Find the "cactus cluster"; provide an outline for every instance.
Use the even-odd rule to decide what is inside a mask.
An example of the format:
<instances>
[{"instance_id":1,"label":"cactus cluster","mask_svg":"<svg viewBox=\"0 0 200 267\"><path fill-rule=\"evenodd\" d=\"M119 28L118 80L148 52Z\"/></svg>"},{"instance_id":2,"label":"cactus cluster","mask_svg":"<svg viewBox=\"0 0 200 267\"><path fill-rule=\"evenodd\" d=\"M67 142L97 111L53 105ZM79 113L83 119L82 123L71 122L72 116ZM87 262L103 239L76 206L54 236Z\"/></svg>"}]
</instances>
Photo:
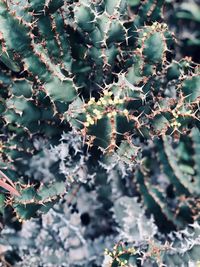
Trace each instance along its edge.
<instances>
[{"instance_id":1,"label":"cactus cluster","mask_svg":"<svg viewBox=\"0 0 200 267\"><path fill-rule=\"evenodd\" d=\"M107 255L116 259L109 266L125 266L130 257L132 266L159 264L165 263L169 266L188 266L189 262L199 260L196 248L189 253L194 246L199 245L198 236L200 215L200 171L199 167L200 151L200 73L199 65L193 62L190 57L176 57L173 52L176 39L163 18L163 0L128 1L124 0L73 0L0 0L0 161L1 211L4 215L4 222L13 225L13 220L22 223L14 241L8 234L11 246L15 248L21 259L19 266L26 266L25 253L26 249L34 254L43 251L35 243L29 244L24 240L25 250L19 248L16 241L21 239L28 220L34 217L47 218L55 225L54 232L44 223L44 235L57 233L62 237L62 231L58 230L61 220L63 231L66 226L77 234L81 230L84 238L69 245L64 239L55 244L49 239L49 245L57 254L57 259L48 258L52 251L48 251L41 266L95 266L100 266L102 258L97 257L96 247L106 242L110 245L123 239L129 243L127 248L123 245L116 246L113 253ZM69 223L70 216L64 205L68 204L74 207L74 213L81 205L78 198L85 199L95 207L76 215L81 218L93 217L94 222L79 229ZM77 259L67 263L65 259L72 249L79 251L88 250L81 260ZM37 219L34 223L36 229L32 231L31 237L36 236L44 244L46 240L42 235L41 222ZM177 248L179 244L180 239L183 254L188 254L180 262L180 253ZM155 239L155 244L147 243L146 234ZM172 231L179 231L175 239L167 235ZM39 266L39 259L34 256L32 266ZM163 240L169 240L173 248L163 245ZM72 196L69 204L64 197L67 193ZM182 232L189 224L194 224L191 228ZM69 217L65 221L65 213L58 210L63 209ZM189 231L193 232L193 239L189 239ZM185 244L183 234L190 243ZM12 249L6 249L6 256ZM90 193L94 195L90 202Z\"/></svg>"},{"instance_id":2,"label":"cactus cluster","mask_svg":"<svg viewBox=\"0 0 200 267\"><path fill-rule=\"evenodd\" d=\"M79 188L76 184L73 189L58 203L46 214L42 214L40 218L36 218L28 221L23 221L21 228L17 230L13 227L5 227L1 234L0 243L4 251L4 256L7 261L15 266L23 267L28 266L32 267L41 266L54 266L58 267L63 266L100 266L103 260L105 247L111 249L115 238L112 224L111 215L105 210L106 204L101 201L97 192L93 189Z\"/></svg>"},{"instance_id":3,"label":"cactus cluster","mask_svg":"<svg viewBox=\"0 0 200 267\"><path fill-rule=\"evenodd\" d=\"M200 181L199 166L198 162L200 133L197 128L193 128L189 136L182 136L178 142L170 140L172 138L166 137L166 136L159 140L155 140L154 147L151 147L151 157L147 151L140 168L136 170L135 177L139 192L141 193L144 202L153 213L157 222L161 228L167 229L165 225L164 225L166 221L170 221L172 229L174 227L182 228L187 224L199 219L199 183Z\"/></svg>"},{"instance_id":4,"label":"cactus cluster","mask_svg":"<svg viewBox=\"0 0 200 267\"><path fill-rule=\"evenodd\" d=\"M125 244L122 242L117 243L112 250L105 250L105 258L103 263L103 267L112 266L110 267L131 266L168 266L173 267L184 266L198 266L199 262L198 252L200 244L199 241L199 224L195 224L181 232L175 232L173 236L169 237L168 242L162 243L155 239L151 240L147 240L138 246L135 244Z\"/></svg>"},{"instance_id":5,"label":"cactus cluster","mask_svg":"<svg viewBox=\"0 0 200 267\"><path fill-rule=\"evenodd\" d=\"M168 266L173 267L184 266L195 266L199 260L198 252L200 247L199 233L200 229L200 225L196 222L185 229L184 230L172 233L163 239L163 236L158 234L156 227L153 221L145 216L144 212L136 199L125 196L118 199L114 206L114 211L116 219L118 223L120 235L118 237L118 241L112 250L106 249L103 267L111 266L109 267L132 266ZM135 209L133 210L133 205Z\"/></svg>"}]
</instances>

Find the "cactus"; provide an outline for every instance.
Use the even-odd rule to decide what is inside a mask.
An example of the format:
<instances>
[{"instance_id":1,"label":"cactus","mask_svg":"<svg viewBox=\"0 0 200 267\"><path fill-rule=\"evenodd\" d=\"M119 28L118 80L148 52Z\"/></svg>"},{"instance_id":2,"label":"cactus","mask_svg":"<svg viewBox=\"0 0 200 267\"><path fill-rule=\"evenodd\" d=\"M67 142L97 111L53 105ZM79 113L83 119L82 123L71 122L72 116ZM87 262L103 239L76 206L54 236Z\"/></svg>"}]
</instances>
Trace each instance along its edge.
<instances>
[{"instance_id":1,"label":"cactus","mask_svg":"<svg viewBox=\"0 0 200 267\"><path fill-rule=\"evenodd\" d=\"M119 226L120 227L119 232L119 236L120 240L128 241L129 243L134 242L138 244L147 238L151 239L156 234L157 230L157 229L152 220L147 219L144 213L144 210L143 213L139 204L138 204L136 199L125 196L118 199L117 200L114 204L114 215ZM134 217L134 222L132 225L133 219ZM134 209L132 208L134 205Z\"/></svg>"},{"instance_id":2,"label":"cactus","mask_svg":"<svg viewBox=\"0 0 200 267\"><path fill-rule=\"evenodd\" d=\"M10 65L17 64L22 72L27 72L27 76L20 79L15 79L10 86L10 96L6 102L6 109L2 115L7 126L14 123L21 129L33 134L53 135L54 125L62 125L67 128L68 123L78 128L89 143L109 150L119 146L121 141L132 135L149 137L148 131L152 135L185 129L189 123L196 124L197 116L196 117L197 103L196 96L187 98L193 101L193 105L187 102L186 96L191 93L191 87L199 80L197 70L192 73L189 65L182 70L181 63L177 63L180 74L172 86L165 74L165 69L169 68L172 76L174 71L166 62L166 54L169 50L172 42L172 37L165 24L153 23L149 26L141 26L145 22L137 19L133 21L127 12L126 16L127 4L123 1L117 1L112 5L102 2L101 4L85 2L81 3L63 3L55 4L53 0L49 4L42 3L36 8L36 3L29 4L25 2L25 7L2 1L1 5L2 43L2 62L15 71ZM169 106L170 99L166 98L166 101L158 98L163 86L174 88L175 84L182 89L176 93L177 100ZM142 4L139 8L138 19L144 11L149 10L147 21L154 13L159 17L162 0L157 7L151 1L147 4ZM82 44L77 56L74 51L79 43L79 38L82 38ZM18 153L9 152L12 158L18 157ZM9 33L13 24L15 28L15 33ZM123 67L115 62L120 60L124 62ZM9 63L3 59L8 55L10 59ZM86 83L90 76L93 84ZM159 76L166 81L159 83ZM97 75L97 69L101 71L102 75ZM127 17L131 21L126 25ZM161 87L160 92L155 88ZM90 98L91 93L96 95ZM85 99L83 102L79 95ZM105 131L99 131L100 127ZM32 150L32 146L27 149Z\"/></svg>"},{"instance_id":3,"label":"cactus","mask_svg":"<svg viewBox=\"0 0 200 267\"><path fill-rule=\"evenodd\" d=\"M148 266L189 266L193 263L196 264L200 259L198 251L200 246L199 234L200 228L199 224L195 223L192 225L181 231L172 233L165 238L165 244L163 241L163 237L157 235L156 227L153 222L148 220L139 204L132 198L124 197L118 199L114 209L116 218L119 226L119 240L112 250L105 249L105 257L103 265L105 267L109 266L114 267L131 265L134 266L144 266L148 264ZM132 216L133 211L132 207L134 202L136 209L134 216ZM123 215L125 211L127 215ZM123 242L119 241L123 239Z\"/></svg>"},{"instance_id":4,"label":"cactus","mask_svg":"<svg viewBox=\"0 0 200 267\"><path fill-rule=\"evenodd\" d=\"M1 1L0 5L1 39L1 62L14 73L8 75L2 72L1 82L8 92L3 94L1 115L3 126L2 134L4 135L1 165L8 176L15 180L17 176L23 177L27 171L28 163L37 152L33 144L36 136L42 136L49 142L56 145L63 130L69 130L70 126L77 129L83 137L89 147L96 146L107 152L114 152L118 150L117 154L122 155L125 150L129 161L134 161L138 149L136 145L138 139L149 139L165 134L169 135L176 132L187 133L191 125L199 127L198 117L199 83L198 68L186 58L179 62L173 61L168 63L166 58L174 39L168 30L167 24L154 22L149 25L143 26L144 22L161 18L162 0L157 6L151 2L135 5L130 3L130 9L124 1L117 1L112 4L102 1L101 4L84 1L79 3L59 2L52 1L38 5L37 1L16 3ZM133 21L131 14L135 12L136 5L138 10ZM146 11L148 16L142 16ZM16 30L11 32L12 26ZM80 49L76 49L80 44Z\"/></svg>"},{"instance_id":5,"label":"cactus","mask_svg":"<svg viewBox=\"0 0 200 267\"><path fill-rule=\"evenodd\" d=\"M174 142L165 136L160 140L155 140L155 155L151 150L151 156L147 153L140 168L136 172L136 181L144 202L154 215L157 223L163 229L167 230L166 226L163 225L164 221L172 222L171 223L172 230L174 227L182 228L189 223L191 223L199 219L199 210L196 204L199 200L199 168L197 163L199 152L199 142L200 134L198 128L193 128L190 134L186 137L182 136L178 142L179 143Z\"/></svg>"},{"instance_id":6,"label":"cactus","mask_svg":"<svg viewBox=\"0 0 200 267\"><path fill-rule=\"evenodd\" d=\"M183 74L181 66L188 63L184 62L177 63L173 62L168 68L168 74L169 82L166 81L159 86L168 86L166 91L171 92L165 94L176 94L177 99L166 95L166 99L159 97L160 92L157 92L156 88L158 86L157 76L148 83L140 87L134 85L134 78L132 75L132 67L126 75L119 75L118 82L106 87L102 95L96 101L93 96L86 104L78 97L69 107L66 116L71 125L81 130L82 135L87 139L89 145L95 145L107 150L112 151L119 146L122 140L129 140L131 136L139 137L143 136L148 139L152 137L167 134L172 134L177 131L180 132L186 132L189 124L195 125L199 125L198 120L199 116L198 105L199 90L198 88L199 76L195 74L187 78L183 77L182 84L179 80L174 81L173 76L178 67L178 72ZM181 89L178 92L174 90L175 83ZM161 73L160 79L166 79ZM150 91L149 86L156 89ZM173 80L173 87L171 83L171 79Z\"/></svg>"},{"instance_id":7,"label":"cactus","mask_svg":"<svg viewBox=\"0 0 200 267\"><path fill-rule=\"evenodd\" d=\"M112 228L111 224L105 220L105 211L100 208L102 203L97 198L97 194L95 190L88 191L82 187L79 190L76 185L73 190L51 209L46 214L42 214L39 218L35 218L28 221L23 221L21 227L20 231L15 231L14 229L7 227L2 231L0 243L4 249L4 255L8 262L18 267L27 266L39 266L39 264L46 266L88 266L92 267L95 264L100 267L104 256L104 247L111 249L114 236L110 231ZM106 224L100 224L103 219ZM96 237L96 230L100 234ZM15 255L11 254L15 251ZM104 217L102 214L104 211Z\"/></svg>"},{"instance_id":8,"label":"cactus","mask_svg":"<svg viewBox=\"0 0 200 267\"><path fill-rule=\"evenodd\" d=\"M106 250L105 257L103 264L103 267L109 266L114 267L127 266L127 264L131 264L133 266L144 266L148 264L148 266L170 266L174 267L185 266L196 266L199 262L199 257L198 252L200 244L199 241L199 225L195 224L181 232L174 232L173 237L169 238L168 243L163 244L159 241L155 239L151 240L147 240L138 246L133 243L129 244L119 243L114 246L113 251Z\"/></svg>"},{"instance_id":9,"label":"cactus","mask_svg":"<svg viewBox=\"0 0 200 267\"><path fill-rule=\"evenodd\" d=\"M65 213L59 211L68 203L63 196L67 193L72 194L71 202L77 201L81 207L81 199L85 203L84 197L93 205L87 207L95 221L79 231L85 232L82 244L74 242L71 249L78 252L80 247L90 246L82 260L75 259L74 266L101 266L102 257L94 257L96 247L95 242L101 247L103 242L113 243L122 239L129 242L127 249L123 244L116 247L109 257L114 257L113 266L124 266L128 260L133 265L152 264L165 264L169 266L188 266L190 261L197 261L196 245L199 246L198 234L199 228L199 187L200 171L199 167L200 113L199 107L200 93L200 83L199 66L189 58L174 57L173 53L175 37L163 19L163 0L147 0L143 1L131 0L95 1L82 0L76 1L0 0L0 173L3 178L0 182L2 192L0 196L1 208L5 221L11 224L17 218L22 228L28 224L27 220L40 216L41 220L50 218L56 226L59 233L57 222L63 221L62 227L66 229ZM41 263L45 266L68 264L65 260L68 256L66 240L59 243L61 250L50 240L49 246L60 255L53 260L48 252ZM22 259L18 266L28 265L26 255L9 236L11 246L15 247ZM37 244L28 244L24 241L33 254L32 265L39 265L40 259L35 256ZM40 231L40 221L35 219L35 234L49 250ZM189 239L189 230L179 232L192 223L193 239ZM168 233L173 230L179 231L174 240ZM45 234L55 230L43 225ZM145 232L149 235L155 243L146 241ZM170 240L173 248L164 244L164 240ZM18 241L22 238L21 233L15 233ZM179 252L177 246L184 248ZM31 233L34 237L34 228Z\"/></svg>"}]
</instances>

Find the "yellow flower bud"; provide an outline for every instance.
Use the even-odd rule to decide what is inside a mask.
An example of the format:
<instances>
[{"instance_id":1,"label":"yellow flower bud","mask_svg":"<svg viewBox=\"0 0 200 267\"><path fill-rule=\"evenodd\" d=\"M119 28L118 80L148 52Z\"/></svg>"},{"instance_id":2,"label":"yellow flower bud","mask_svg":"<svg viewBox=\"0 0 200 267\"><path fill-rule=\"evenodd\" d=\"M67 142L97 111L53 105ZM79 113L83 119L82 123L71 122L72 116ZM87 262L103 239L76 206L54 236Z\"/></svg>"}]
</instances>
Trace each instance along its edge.
<instances>
[{"instance_id":1,"label":"yellow flower bud","mask_svg":"<svg viewBox=\"0 0 200 267\"><path fill-rule=\"evenodd\" d=\"M115 104L119 104L119 99L115 98L114 97L113 103Z\"/></svg>"},{"instance_id":2,"label":"yellow flower bud","mask_svg":"<svg viewBox=\"0 0 200 267\"><path fill-rule=\"evenodd\" d=\"M104 106L105 105L107 104L107 101L104 99L102 99L101 102Z\"/></svg>"},{"instance_id":3,"label":"yellow flower bud","mask_svg":"<svg viewBox=\"0 0 200 267\"><path fill-rule=\"evenodd\" d=\"M92 120L89 120L90 125L94 125L94 120L90 119Z\"/></svg>"},{"instance_id":4,"label":"yellow flower bud","mask_svg":"<svg viewBox=\"0 0 200 267\"><path fill-rule=\"evenodd\" d=\"M97 115L96 119L97 118L99 121L102 117L102 116L101 114Z\"/></svg>"},{"instance_id":5,"label":"yellow flower bud","mask_svg":"<svg viewBox=\"0 0 200 267\"><path fill-rule=\"evenodd\" d=\"M95 103L95 98L93 97L89 100L88 105L94 104L92 103Z\"/></svg>"},{"instance_id":6,"label":"yellow flower bud","mask_svg":"<svg viewBox=\"0 0 200 267\"><path fill-rule=\"evenodd\" d=\"M88 114L86 114L86 118L89 119L92 117Z\"/></svg>"},{"instance_id":7,"label":"yellow flower bud","mask_svg":"<svg viewBox=\"0 0 200 267\"><path fill-rule=\"evenodd\" d=\"M116 110L115 112L114 110L112 113L113 116L116 116L117 114Z\"/></svg>"},{"instance_id":8,"label":"yellow flower bud","mask_svg":"<svg viewBox=\"0 0 200 267\"><path fill-rule=\"evenodd\" d=\"M104 96L110 96L114 93L108 91L104 91Z\"/></svg>"},{"instance_id":9,"label":"yellow flower bud","mask_svg":"<svg viewBox=\"0 0 200 267\"><path fill-rule=\"evenodd\" d=\"M124 109L123 112L126 117L129 113L130 112L126 109Z\"/></svg>"},{"instance_id":10,"label":"yellow flower bud","mask_svg":"<svg viewBox=\"0 0 200 267\"><path fill-rule=\"evenodd\" d=\"M93 113L95 113L97 115L101 113L99 110L95 109L94 108Z\"/></svg>"}]
</instances>

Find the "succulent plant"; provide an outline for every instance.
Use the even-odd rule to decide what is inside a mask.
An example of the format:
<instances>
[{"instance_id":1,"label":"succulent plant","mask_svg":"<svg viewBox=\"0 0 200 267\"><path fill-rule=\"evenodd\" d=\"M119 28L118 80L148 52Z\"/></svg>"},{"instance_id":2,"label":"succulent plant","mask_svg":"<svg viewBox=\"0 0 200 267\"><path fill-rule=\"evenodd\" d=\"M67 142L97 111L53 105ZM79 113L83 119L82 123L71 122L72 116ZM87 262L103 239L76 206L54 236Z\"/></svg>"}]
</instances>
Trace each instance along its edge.
<instances>
[{"instance_id":1,"label":"succulent plant","mask_svg":"<svg viewBox=\"0 0 200 267\"><path fill-rule=\"evenodd\" d=\"M134 266L173 266L171 267L180 266L188 267L191 266L198 266L199 260L199 256L198 252L200 244L199 241L199 225L195 224L181 232L174 232L172 236L167 240L169 241L164 244L156 239L143 241L140 245L141 246L137 246L133 243L127 244L122 243L118 243L114 246L113 250L106 250L105 254L105 258L103 263L103 267L113 267L128 266L127 264Z\"/></svg>"},{"instance_id":2,"label":"succulent plant","mask_svg":"<svg viewBox=\"0 0 200 267\"><path fill-rule=\"evenodd\" d=\"M93 0L53 0L47 1L29 0L0 0L0 177L0 184L2 191L0 198L0 209L4 216L4 222L12 225L16 218L21 222L22 231L14 231L15 239L8 233L11 249L6 250L6 254L14 247L20 259L18 266L27 266L28 257L32 258L30 262L33 266L39 266L41 259L35 254L45 249L45 256L42 260L42 266L71 266L73 260L66 262L71 250L78 254L81 250L86 253L83 258L74 260L74 266L102 266L102 256L95 256L102 251L103 242L108 243L110 249L111 245L123 239L128 242L128 248L120 242L108 256L112 267L126 264L130 259L132 266L156 266L163 263L169 266L189 266L189 262L199 260L197 250L199 246L199 201L200 171L198 162L200 158L200 111L199 107L200 93L200 79L199 66L188 57L175 57L173 52L175 40L163 18L163 0L127 0ZM94 221L76 229L68 223L72 216L64 205L69 204L64 197L67 193L74 213L79 205L78 220L92 217ZM67 238L76 235L80 231L84 232L82 242L72 241L71 247L67 245ZM33 217L41 217L33 222L34 229L29 229L27 235L23 239L23 231L29 224L28 220ZM58 242L47 238L49 232L54 237L57 233L62 240ZM178 231L174 238L168 234L173 230ZM20 241L26 245L24 249L19 248ZM146 239L146 234L153 239L152 243ZM45 222L45 220L53 223L53 228ZM166 239L172 246L165 245ZM89 203L86 211L83 206ZM33 242L35 236L38 243ZM53 252L57 253L54 259ZM29 254L25 256L27 249Z\"/></svg>"},{"instance_id":3,"label":"succulent plant","mask_svg":"<svg viewBox=\"0 0 200 267\"><path fill-rule=\"evenodd\" d=\"M151 146L151 154L147 149L142 166L137 170L135 175L138 186L138 189L142 196L144 202L154 215L157 222L163 230L168 230L164 222L168 221L172 228L176 227L180 228L199 219L199 185L200 177L198 163L197 164L200 135L198 128L193 128L190 135L181 137L179 141L175 142L168 137L163 137L162 140L155 140L154 144L155 152Z\"/></svg>"},{"instance_id":4,"label":"succulent plant","mask_svg":"<svg viewBox=\"0 0 200 267\"><path fill-rule=\"evenodd\" d=\"M157 233L155 224L147 218L139 204L132 198L126 197L118 198L118 201L115 207L115 213L119 227L118 231L120 232L119 238L124 241L118 241L112 250L106 249L105 254L105 258L103 263L103 267L114 267L131 265L132 266L173 266L171 267L180 266L195 266L200 259L199 253L198 253L200 244L199 235L200 227L197 222L183 230L178 232L174 232L169 235L164 237ZM136 208L135 213L133 210L133 204Z\"/></svg>"},{"instance_id":5,"label":"succulent plant","mask_svg":"<svg viewBox=\"0 0 200 267\"><path fill-rule=\"evenodd\" d=\"M37 266L41 265L46 267L55 266L100 266L104 256L104 250L105 246L111 249L114 238L114 231L112 231L112 224L103 216L102 212L106 215L101 202L97 197L97 192L93 189L88 190L82 186L79 189L76 184L72 191L67 195L49 211L38 218L27 221L23 221L21 225L21 229L17 231L13 228L9 227L5 227L1 234L0 243L4 252L4 256L8 263L11 263L15 266Z\"/></svg>"}]
</instances>

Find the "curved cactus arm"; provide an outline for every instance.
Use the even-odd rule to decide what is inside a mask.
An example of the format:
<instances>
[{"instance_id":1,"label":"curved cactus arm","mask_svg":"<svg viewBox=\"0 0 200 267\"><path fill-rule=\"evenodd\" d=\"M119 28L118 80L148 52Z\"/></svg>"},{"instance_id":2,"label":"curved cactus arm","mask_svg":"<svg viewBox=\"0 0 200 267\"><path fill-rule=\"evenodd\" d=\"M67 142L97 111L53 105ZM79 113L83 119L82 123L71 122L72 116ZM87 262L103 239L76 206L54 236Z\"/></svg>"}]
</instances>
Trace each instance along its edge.
<instances>
[{"instance_id":1,"label":"curved cactus arm","mask_svg":"<svg viewBox=\"0 0 200 267\"><path fill-rule=\"evenodd\" d=\"M168 237L168 241L164 243L160 242L158 239L154 238L145 241L145 240L138 245L129 242L126 245L125 242L120 242L114 246L113 251L106 250L105 252L106 258L104 262L109 261L111 267L116 267L132 265L135 266L139 261L142 266L146 266L148 263L148 266L167 266L174 267L191 266L190 264L194 264L192 266L196 266L200 259L200 256L198 252L200 248L199 231L200 227L198 223L196 223L179 232L175 232Z\"/></svg>"},{"instance_id":2,"label":"curved cactus arm","mask_svg":"<svg viewBox=\"0 0 200 267\"><path fill-rule=\"evenodd\" d=\"M66 188L67 186L65 182L56 182L47 186L45 185L41 185L39 189L37 189L32 185L20 185L18 190L20 194L20 195L13 197L6 202L14 208L14 212L15 212L18 219L22 221L24 220L28 220L38 215L38 214L45 213L55 204L55 202L65 194L67 189Z\"/></svg>"}]
</instances>

